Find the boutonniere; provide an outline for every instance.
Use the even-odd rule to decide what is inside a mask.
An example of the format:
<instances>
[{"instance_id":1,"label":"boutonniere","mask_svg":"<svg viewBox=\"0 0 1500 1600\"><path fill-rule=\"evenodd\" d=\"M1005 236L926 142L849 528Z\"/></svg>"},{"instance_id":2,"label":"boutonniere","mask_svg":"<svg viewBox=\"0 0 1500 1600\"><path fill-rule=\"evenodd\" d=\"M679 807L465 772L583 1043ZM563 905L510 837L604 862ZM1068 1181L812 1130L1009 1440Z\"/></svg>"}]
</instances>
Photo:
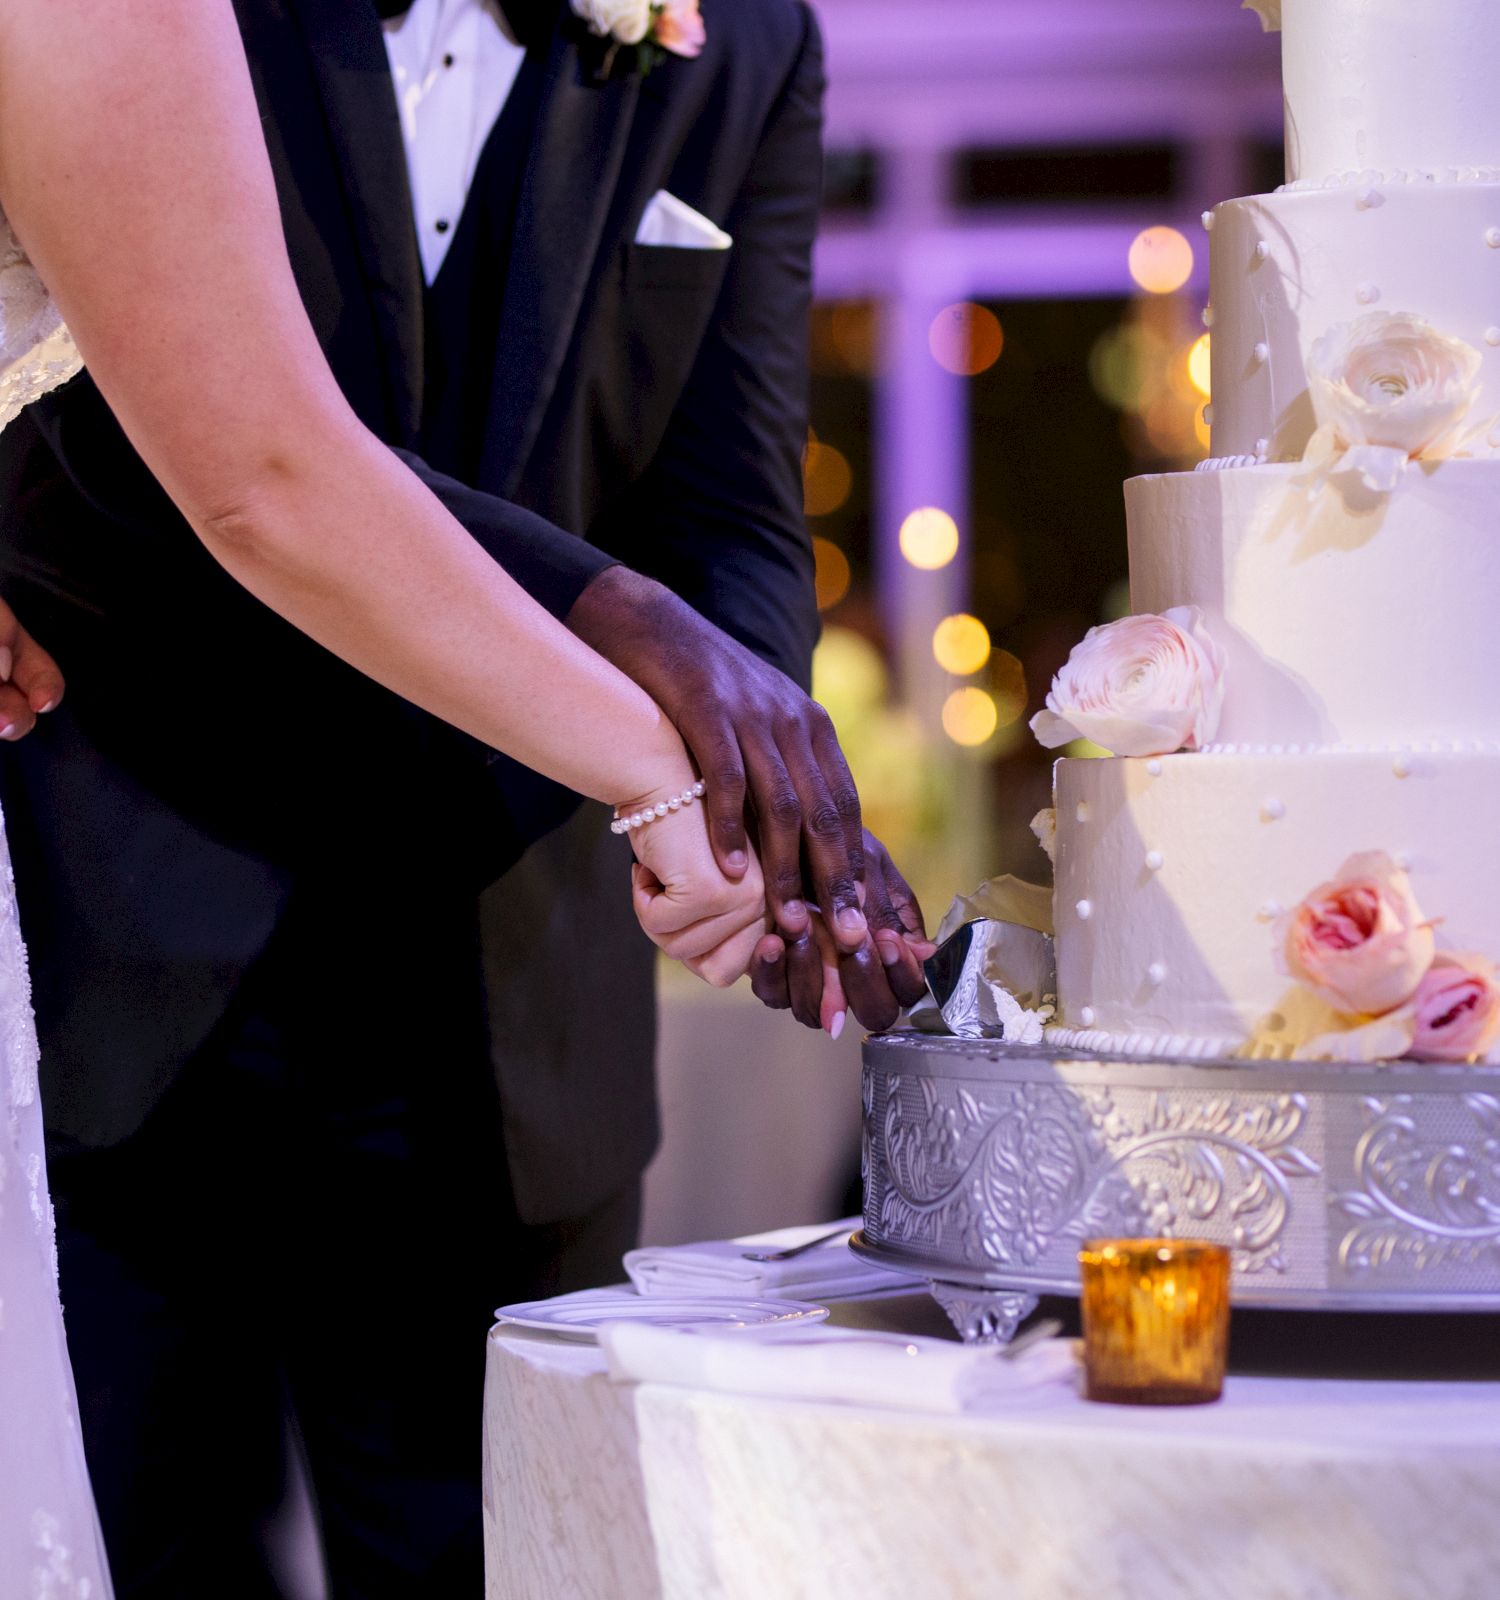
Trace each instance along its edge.
<instances>
[{"instance_id":1,"label":"boutonniere","mask_svg":"<svg viewBox=\"0 0 1500 1600\"><path fill-rule=\"evenodd\" d=\"M571 0L572 12L586 24L589 34L606 45L595 76L603 80L611 75L620 51L627 48L634 51L636 68L644 75L669 54L691 59L699 55L706 41L706 31L697 0Z\"/></svg>"}]
</instances>

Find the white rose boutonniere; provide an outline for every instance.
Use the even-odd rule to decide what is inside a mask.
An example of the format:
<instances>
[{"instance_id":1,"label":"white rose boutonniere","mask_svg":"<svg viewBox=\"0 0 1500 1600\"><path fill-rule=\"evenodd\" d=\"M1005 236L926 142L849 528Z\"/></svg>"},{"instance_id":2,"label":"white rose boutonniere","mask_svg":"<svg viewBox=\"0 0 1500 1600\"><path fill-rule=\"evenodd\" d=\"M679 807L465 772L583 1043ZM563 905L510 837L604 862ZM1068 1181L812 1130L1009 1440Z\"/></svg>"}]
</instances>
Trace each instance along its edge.
<instances>
[{"instance_id":1,"label":"white rose boutonniere","mask_svg":"<svg viewBox=\"0 0 1500 1600\"><path fill-rule=\"evenodd\" d=\"M1469 423L1483 358L1466 342L1442 333L1421 318L1407 313L1375 312L1329 330L1313 346L1306 369L1318 427L1306 449L1307 481L1318 486L1334 473L1357 472L1369 490L1379 493L1393 491L1409 460L1439 461L1459 453L1485 425Z\"/></svg>"},{"instance_id":2,"label":"white rose boutonniere","mask_svg":"<svg viewBox=\"0 0 1500 1600\"><path fill-rule=\"evenodd\" d=\"M1264 32L1275 32L1280 31L1282 24L1281 18L1282 0L1242 0L1242 9L1250 9L1258 15Z\"/></svg>"},{"instance_id":3,"label":"white rose boutonniere","mask_svg":"<svg viewBox=\"0 0 1500 1600\"><path fill-rule=\"evenodd\" d=\"M571 8L595 37L609 42L602 75L606 76L620 47L635 48L642 71L648 71L666 53L690 59L699 55L707 39L698 0L571 0Z\"/></svg>"}]
</instances>

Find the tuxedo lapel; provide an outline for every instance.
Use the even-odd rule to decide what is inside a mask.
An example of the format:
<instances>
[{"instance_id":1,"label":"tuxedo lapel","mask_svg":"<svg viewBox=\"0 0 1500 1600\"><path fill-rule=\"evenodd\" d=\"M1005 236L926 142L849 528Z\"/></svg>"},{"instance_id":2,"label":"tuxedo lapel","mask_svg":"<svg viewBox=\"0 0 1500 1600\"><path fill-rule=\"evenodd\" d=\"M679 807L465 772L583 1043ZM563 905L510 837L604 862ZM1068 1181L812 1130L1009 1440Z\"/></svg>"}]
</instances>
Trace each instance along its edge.
<instances>
[{"instance_id":1,"label":"tuxedo lapel","mask_svg":"<svg viewBox=\"0 0 1500 1600\"><path fill-rule=\"evenodd\" d=\"M373 8L363 0L350 4L319 0L287 0L301 25L324 102L330 136L337 156L385 358L393 423L404 436L394 442L410 443L419 424L423 376L423 285L399 115L383 39Z\"/></svg>"},{"instance_id":2,"label":"tuxedo lapel","mask_svg":"<svg viewBox=\"0 0 1500 1600\"><path fill-rule=\"evenodd\" d=\"M496 357L495 383L483 448L484 486L507 497L515 491L555 387L595 264L604 224L617 184L639 92L639 74L629 73L602 83L589 80L566 25L553 37L531 151L519 196Z\"/></svg>"}]
</instances>

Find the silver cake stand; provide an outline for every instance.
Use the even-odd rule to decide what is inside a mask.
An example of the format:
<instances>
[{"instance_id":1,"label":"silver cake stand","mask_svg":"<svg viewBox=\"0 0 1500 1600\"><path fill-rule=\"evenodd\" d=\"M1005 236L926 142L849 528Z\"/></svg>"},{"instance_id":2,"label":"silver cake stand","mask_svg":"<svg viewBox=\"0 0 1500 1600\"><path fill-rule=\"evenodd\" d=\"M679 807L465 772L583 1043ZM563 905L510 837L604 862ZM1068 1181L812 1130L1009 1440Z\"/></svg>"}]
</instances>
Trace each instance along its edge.
<instances>
[{"instance_id":1,"label":"silver cake stand","mask_svg":"<svg viewBox=\"0 0 1500 1600\"><path fill-rule=\"evenodd\" d=\"M864 1045L863 1116L864 1224L852 1247L870 1262L925 1279L966 1341L1007 1341L1043 1295L1078 1295L1077 1249L1086 1237L1174 1236L1214 1239L1233 1251L1233 1301L1239 1305L1321 1310L1500 1311L1500 1069L1397 1064L1369 1066L1143 1059L902 1032L872 1037Z\"/></svg>"}]
</instances>

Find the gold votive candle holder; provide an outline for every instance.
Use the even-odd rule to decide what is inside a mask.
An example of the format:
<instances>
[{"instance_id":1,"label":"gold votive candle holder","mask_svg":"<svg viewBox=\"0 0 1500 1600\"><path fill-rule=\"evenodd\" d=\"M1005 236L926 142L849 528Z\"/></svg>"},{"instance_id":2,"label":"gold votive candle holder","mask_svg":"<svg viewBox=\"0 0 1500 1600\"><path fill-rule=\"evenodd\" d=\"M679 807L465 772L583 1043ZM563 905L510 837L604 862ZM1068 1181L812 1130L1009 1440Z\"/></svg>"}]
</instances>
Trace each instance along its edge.
<instances>
[{"instance_id":1,"label":"gold votive candle holder","mask_svg":"<svg viewBox=\"0 0 1500 1600\"><path fill-rule=\"evenodd\" d=\"M1217 1400L1222 1392L1228 1345L1230 1256L1225 1247L1202 1241L1158 1238L1087 1241L1079 1254L1086 1397L1093 1400L1132 1404L1194 1404Z\"/></svg>"}]
</instances>

